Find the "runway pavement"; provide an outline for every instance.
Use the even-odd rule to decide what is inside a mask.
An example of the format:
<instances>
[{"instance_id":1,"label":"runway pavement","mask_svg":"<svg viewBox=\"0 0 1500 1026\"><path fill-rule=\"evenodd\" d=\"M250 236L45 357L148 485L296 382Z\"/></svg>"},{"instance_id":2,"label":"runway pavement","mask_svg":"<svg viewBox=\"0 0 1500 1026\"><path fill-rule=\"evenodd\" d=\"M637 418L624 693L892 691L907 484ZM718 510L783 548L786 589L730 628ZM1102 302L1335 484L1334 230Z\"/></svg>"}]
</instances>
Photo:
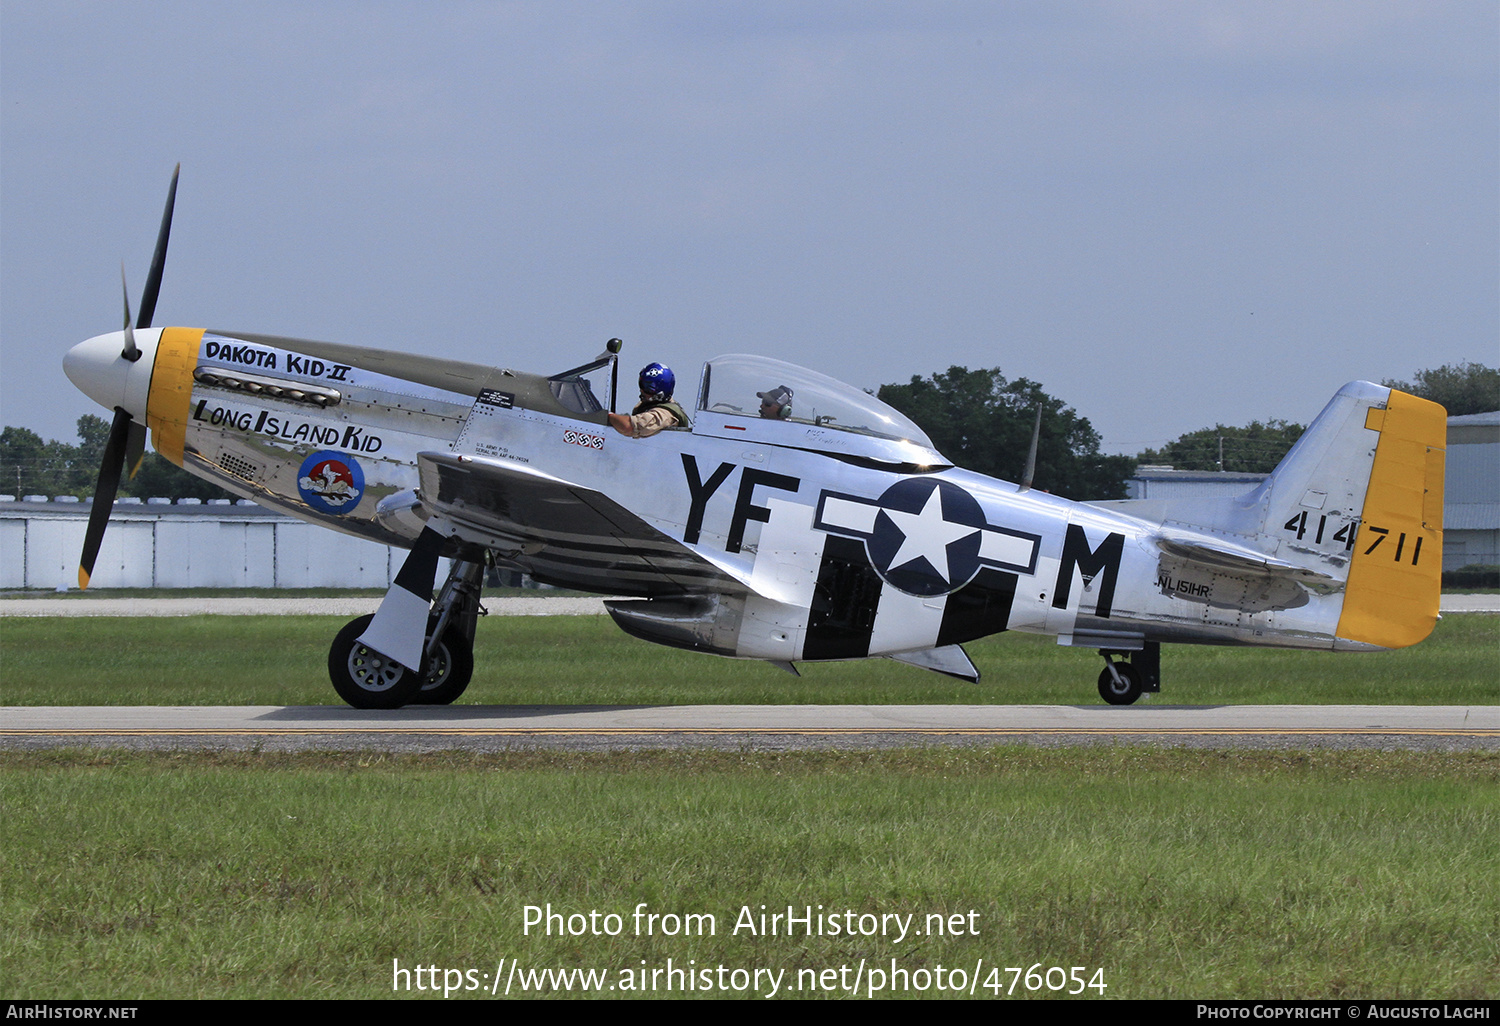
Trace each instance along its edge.
<instances>
[{"instance_id":1,"label":"runway pavement","mask_svg":"<svg viewBox=\"0 0 1500 1026\"><path fill-rule=\"evenodd\" d=\"M1311 748L1316 747L1439 750L1500 750L1500 707L1322 706L935 706L417 707L381 712L335 707L264 707L0 707L0 749L82 746L168 749L359 750L414 752L450 749L493 751L540 747L592 750L686 747L768 750L1025 743L1047 745L1138 743L1203 747Z\"/></svg>"}]
</instances>

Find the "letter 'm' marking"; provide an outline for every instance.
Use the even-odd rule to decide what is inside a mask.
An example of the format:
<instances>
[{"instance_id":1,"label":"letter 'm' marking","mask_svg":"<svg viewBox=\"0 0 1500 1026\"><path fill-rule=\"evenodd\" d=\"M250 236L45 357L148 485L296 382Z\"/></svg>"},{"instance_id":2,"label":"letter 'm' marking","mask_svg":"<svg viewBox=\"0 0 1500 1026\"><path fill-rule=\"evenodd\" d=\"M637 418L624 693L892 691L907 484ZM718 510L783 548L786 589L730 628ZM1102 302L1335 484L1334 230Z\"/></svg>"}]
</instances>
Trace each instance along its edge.
<instances>
[{"instance_id":1,"label":"letter 'm' marking","mask_svg":"<svg viewBox=\"0 0 1500 1026\"><path fill-rule=\"evenodd\" d=\"M1095 614L1103 619L1110 616L1118 571L1123 554L1124 535L1117 532L1110 533L1096 549L1090 547L1086 534L1081 525L1070 523L1067 530L1052 604L1053 608L1064 609L1068 605L1075 567L1087 581L1091 581L1102 572L1104 576L1099 586Z\"/></svg>"}]
</instances>

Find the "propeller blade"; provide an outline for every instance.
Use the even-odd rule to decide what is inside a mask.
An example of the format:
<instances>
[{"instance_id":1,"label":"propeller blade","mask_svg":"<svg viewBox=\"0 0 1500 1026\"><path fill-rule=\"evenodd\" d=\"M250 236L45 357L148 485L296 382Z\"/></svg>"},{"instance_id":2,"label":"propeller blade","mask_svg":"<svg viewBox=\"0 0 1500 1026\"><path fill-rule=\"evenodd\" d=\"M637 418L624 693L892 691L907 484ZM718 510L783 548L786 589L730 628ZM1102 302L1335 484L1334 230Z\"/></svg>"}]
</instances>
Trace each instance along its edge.
<instances>
[{"instance_id":1,"label":"propeller blade","mask_svg":"<svg viewBox=\"0 0 1500 1026\"><path fill-rule=\"evenodd\" d=\"M151 327L161 283L166 256L180 168L180 162L174 170L155 251L142 297L139 316L135 328L142 329Z\"/></svg>"},{"instance_id":2,"label":"propeller blade","mask_svg":"<svg viewBox=\"0 0 1500 1026\"><path fill-rule=\"evenodd\" d=\"M87 589L111 512L118 486L133 418L126 410L117 407L103 454L79 567L79 589Z\"/></svg>"},{"instance_id":3,"label":"propeller blade","mask_svg":"<svg viewBox=\"0 0 1500 1026\"><path fill-rule=\"evenodd\" d=\"M128 290L123 262L121 270L124 309L124 327L125 341L121 357L135 363L140 359L141 353L135 342L131 322L131 315Z\"/></svg>"},{"instance_id":4,"label":"propeller blade","mask_svg":"<svg viewBox=\"0 0 1500 1026\"><path fill-rule=\"evenodd\" d=\"M138 421L132 418L130 422L125 448L124 465L128 479L134 479L140 467L144 455L144 451L147 439L147 428Z\"/></svg>"}]
</instances>

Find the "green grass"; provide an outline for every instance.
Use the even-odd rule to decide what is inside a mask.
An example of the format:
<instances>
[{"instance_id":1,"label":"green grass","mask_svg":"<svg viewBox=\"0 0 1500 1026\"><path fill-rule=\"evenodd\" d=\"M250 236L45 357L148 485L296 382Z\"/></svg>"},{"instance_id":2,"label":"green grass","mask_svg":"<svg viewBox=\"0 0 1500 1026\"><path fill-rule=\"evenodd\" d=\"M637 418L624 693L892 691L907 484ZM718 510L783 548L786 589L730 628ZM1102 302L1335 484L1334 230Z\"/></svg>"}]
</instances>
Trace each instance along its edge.
<instances>
[{"instance_id":1,"label":"green grass","mask_svg":"<svg viewBox=\"0 0 1500 1026\"><path fill-rule=\"evenodd\" d=\"M898 963L905 968L1054 965L1102 970L1108 998L1493 997L1500 993L1500 755L1357 752L1271 753L1017 748L852 753L523 753L499 755L0 753L0 800L7 812L0 856L0 992L25 998L384 997L392 992L392 962L492 972L501 957L535 968L635 969L687 963L787 971ZM758 937L731 932L741 907L884 913L974 913L977 937ZM615 912L626 919L622 937L525 935L523 907L549 904L562 913ZM640 902L659 913L713 913L714 937L633 937L628 916Z\"/></svg>"},{"instance_id":2,"label":"green grass","mask_svg":"<svg viewBox=\"0 0 1500 1026\"><path fill-rule=\"evenodd\" d=\"M651 645L623 635L605 616L495 617L480 622L474 682L461 701L466 704L1088 704L1100 704L1094 685L1103 663L1092 651L1058 647L1051 638L1005 633L966 646L983 676L977 686L883 659L801 666L800 679L760 662L730 660ZM303 705L337 703L326 675L326 648L344 620L331 617L198 617L173 618L0 618L0 705ZM1500 701L1500 615L1446 615L1427 642L1402 651L1354 654L1167 645L1162 653L1163 692L1142 701L1172 704L1495 704Z\"/></svg>"}]
</instances>

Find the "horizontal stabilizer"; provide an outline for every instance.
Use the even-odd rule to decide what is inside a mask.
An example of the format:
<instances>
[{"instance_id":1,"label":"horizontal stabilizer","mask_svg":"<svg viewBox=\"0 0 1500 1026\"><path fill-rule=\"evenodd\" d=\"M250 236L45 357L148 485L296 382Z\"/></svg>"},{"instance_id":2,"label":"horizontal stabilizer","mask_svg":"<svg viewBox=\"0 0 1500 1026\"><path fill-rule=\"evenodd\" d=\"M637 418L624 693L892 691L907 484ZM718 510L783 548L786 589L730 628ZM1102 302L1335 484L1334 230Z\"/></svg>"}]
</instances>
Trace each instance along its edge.
<instances>
[{"instance_id":1,"label":"horizontal stabilizer","mask_svg":"<svg viewBox=\"0 0 1500 1026\"><path fill-rule=\"evenodd\" d=\"M1278 575L1284 575L1308 581L1336 581L1332 575L1273 556L1252 548L1221 539L1192 536L1169 532L1156 535L1156 542L1164 553L1182 559L1231 572Z\"/></svg>"}]
</instances>

